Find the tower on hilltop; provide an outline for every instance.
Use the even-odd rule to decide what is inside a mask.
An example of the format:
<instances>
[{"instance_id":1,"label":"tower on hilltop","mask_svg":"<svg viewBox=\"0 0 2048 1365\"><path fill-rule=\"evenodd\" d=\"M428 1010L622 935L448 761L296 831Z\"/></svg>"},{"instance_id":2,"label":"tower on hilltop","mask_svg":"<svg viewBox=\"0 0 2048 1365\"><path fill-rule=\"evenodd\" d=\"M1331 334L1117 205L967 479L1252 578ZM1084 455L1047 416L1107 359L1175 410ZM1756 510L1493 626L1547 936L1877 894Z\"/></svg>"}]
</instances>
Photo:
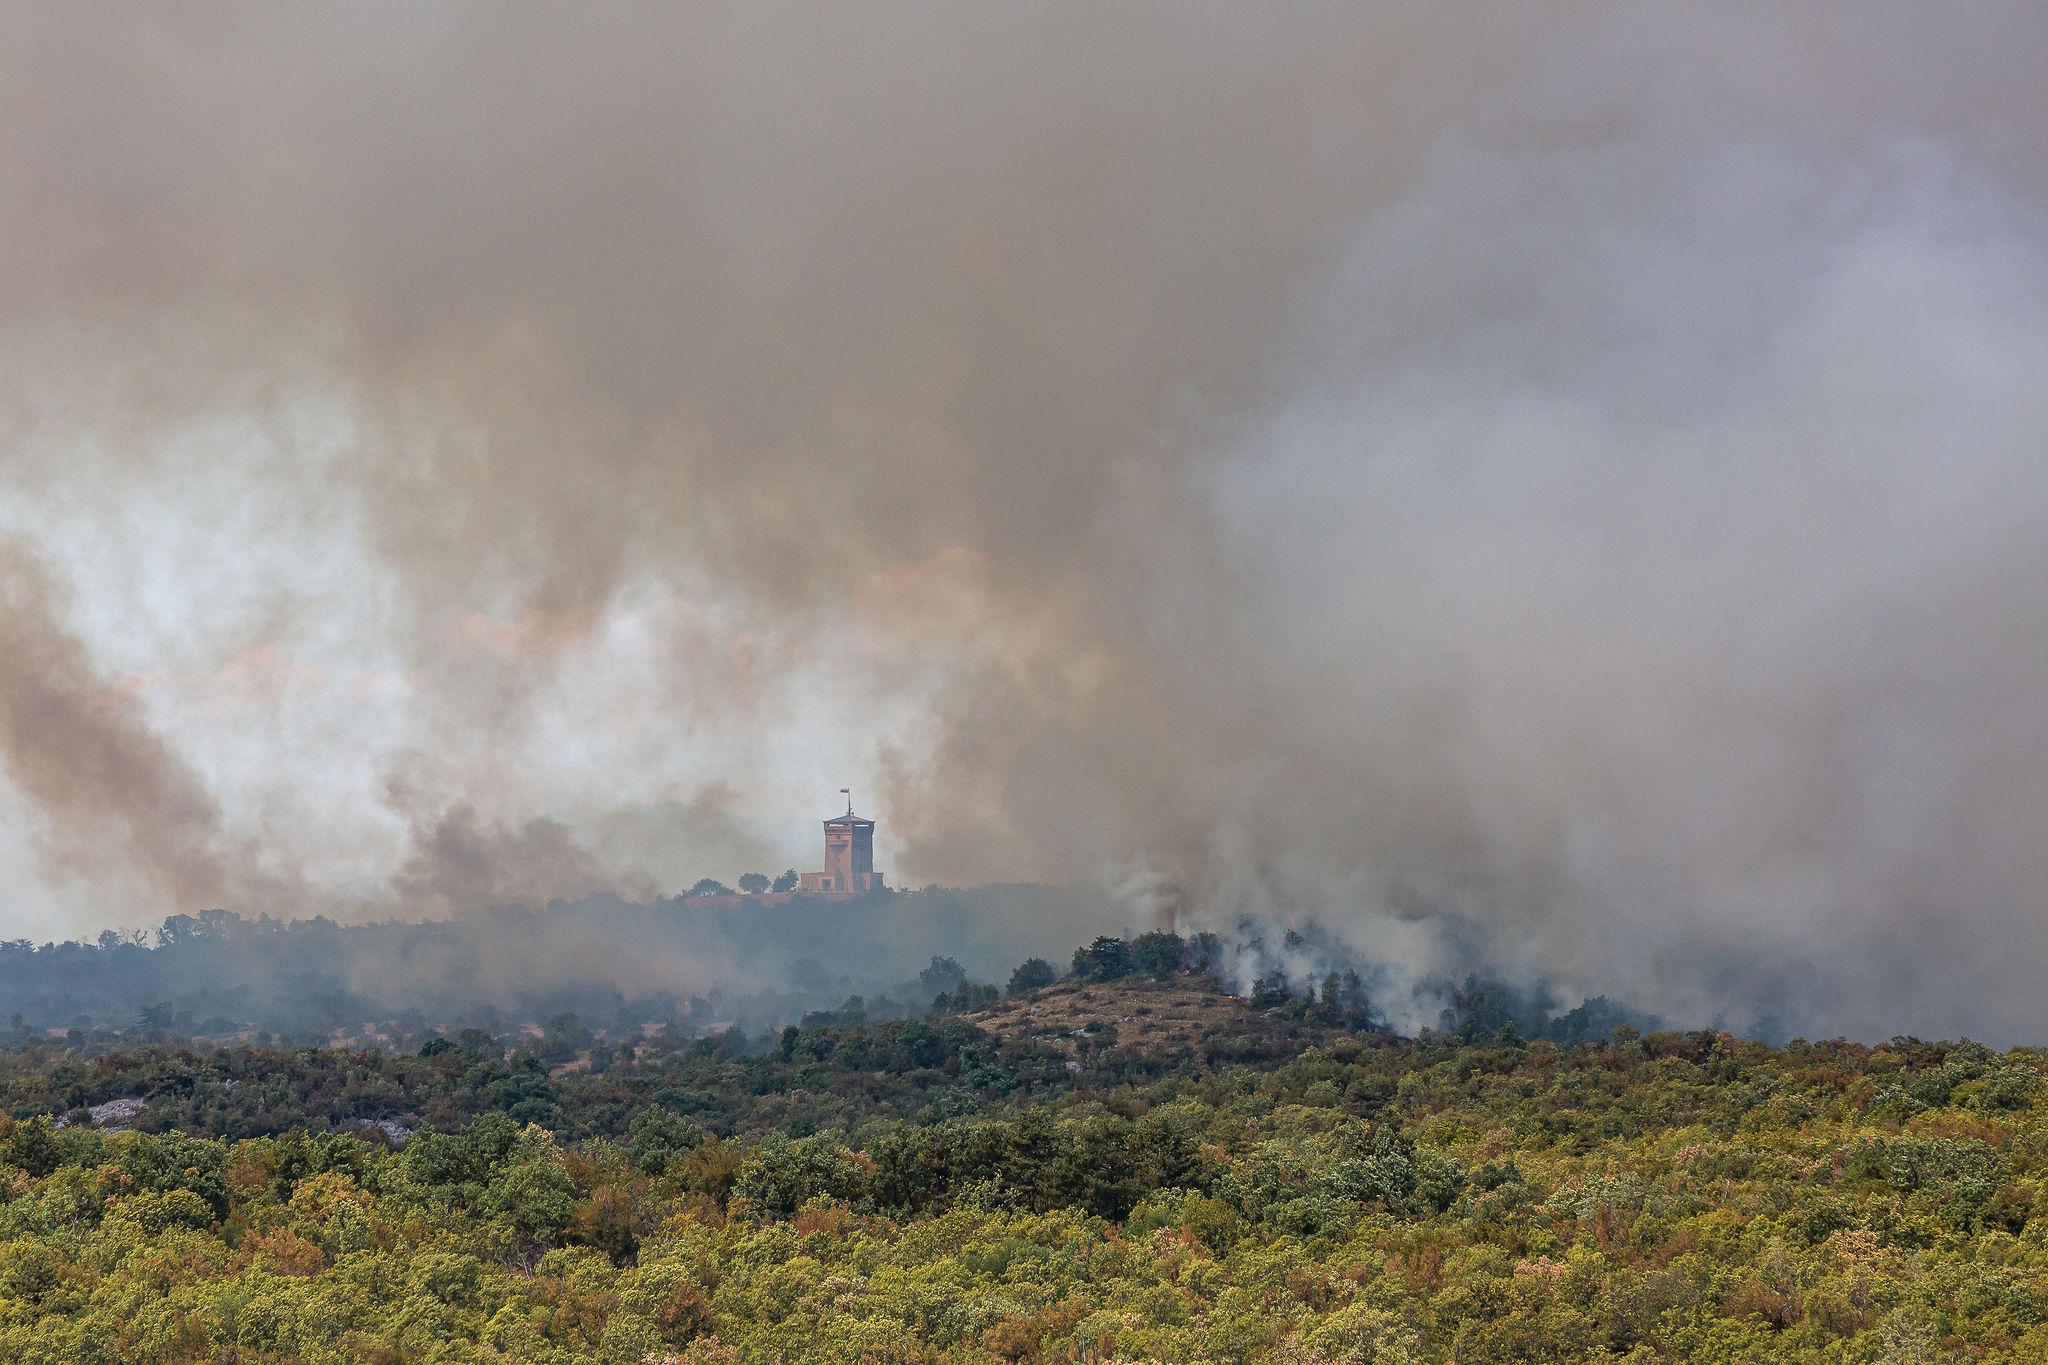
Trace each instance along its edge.
<instances>
[{"instance_id":1,"label":"tower on hilltop","mask_svg":"<svg viewBox=\"0 0 2048 1365\"><path fill-rule=\"evenodd\" d=\"M825 840L825 867L823 871L801 874L799 894L848 895L884 889L884 877L873 869L874 821L855 815L847 788L840 792L848 798L845 813L823 821Z\"/></svg>"}]
</instances>

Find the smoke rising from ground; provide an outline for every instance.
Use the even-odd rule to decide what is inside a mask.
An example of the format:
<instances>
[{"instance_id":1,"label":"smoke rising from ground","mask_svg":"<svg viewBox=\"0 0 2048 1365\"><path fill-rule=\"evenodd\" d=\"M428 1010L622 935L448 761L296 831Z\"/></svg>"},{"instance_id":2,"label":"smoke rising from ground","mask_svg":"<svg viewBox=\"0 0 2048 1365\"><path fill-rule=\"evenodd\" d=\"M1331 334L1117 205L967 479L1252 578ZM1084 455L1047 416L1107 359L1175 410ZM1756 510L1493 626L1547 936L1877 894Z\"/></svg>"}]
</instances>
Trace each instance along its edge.
<instances>
[{"instance_id":1,"label":"smoke rising from ground","mask_svg":"<svg viewBox=\"0 0 2048 1365\"><path fill-rule=\"evenodd\" d=\"M324 897L437 909L648 883L792 848L759 829L851 779L872 797L896 880L1095 879L1131 887L1130 915L1221 926L1243 912L1318 919L1421 977L1469 963L1694 1019L1798 1010L1811 1029L2039 1037L2048 813L2047 582L2048 99L2034 66L2047 22L2032 6L1462 9L1030 7L493 8L362 5L90 20L56 7L16 17L0 73L3 520L75 584L73 616L12 569L8 634L74 643L0 660L9 778L48 831L44 879L65 879L86 839L108 881L157 887L174 909L305 884ZM134 686L83 730L20 724L56 668ZM109 734L141 765L114 804L94 746ZM282 880L237 890L234 846L260 847ZM634 812L677 810L672 868Z\"/></svg>"}]
</instances>

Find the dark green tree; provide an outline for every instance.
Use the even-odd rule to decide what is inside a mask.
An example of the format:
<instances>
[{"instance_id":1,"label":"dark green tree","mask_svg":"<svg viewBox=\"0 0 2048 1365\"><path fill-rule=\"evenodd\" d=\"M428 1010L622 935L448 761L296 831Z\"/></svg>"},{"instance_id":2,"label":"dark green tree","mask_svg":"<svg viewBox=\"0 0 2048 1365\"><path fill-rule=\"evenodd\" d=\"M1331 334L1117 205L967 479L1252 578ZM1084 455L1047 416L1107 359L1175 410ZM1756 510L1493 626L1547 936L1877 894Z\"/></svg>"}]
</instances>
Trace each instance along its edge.
<instances>
[{"instance_id":1,"label":"dark green tree","mask_svg":"<svg viewBox=\"0 0 2048 1365\"><path fill-rule=\"evenodd\" d=\"M952 990L966 979L966 972L957 961L949 957L933 956L928 966L919 973L918 981L927 999Z\"/></svg>"},{"instance_id":2,"label":"dark green tree","mask_svg":"<svg viewBox=\"0 0 2048 1365\"><path fill-rule=\"evenodd\" d=\"M703 1141L704 1133L697 1124L665 1108L650 1106L635 1111L628 1125L630 1137L627 1150L634 1165L646 1174L659 1174L666 1170L670 1162L685 1156Z\"/></svg>"},{"instance_id":3,"label":"dark green tree","mask_svg":"<svg viewBox=\"0 0 2048 1365\"><path fill-rule=\"evenodd\" d=\"M1007 990L1011 994L1018 994L1052 985L1057 979L1057 971L1044 958L1030 957L1016 967L1009 978Z\"/></svg>"},{"instance_id":4,"label":"dark green tree","mask_svg":"<svg viewBox=\"0 0 2048 1365\"><path fill-rule=\"evenodd\" d=\"M1092 981L1110 981L1129 977L1137 971L1138 965L1129 944L1120 938L1105 935L1097 938L1089 946L1076 950L1072 963L1072 974L1080 979Z\"/></svg>"},{"instance_id":5,"label":"dark green tree","mask_svg":"<svg viewBox=\"0 0 2048 1365\"><path fill-rule=\"evenodd\" d=\"M1140 935L1130 946L1140 970L1158 980L1166 980L1180 971L1187 946L1186 942L1179 934L1168 931L1155 931Z\"/></svg>"},{"instance_id":6,"label":"dark green tree","mask_svg":"<svg viewBox=\"0 0 2048 1365\"><path fill-rule=\"evenodd\" d=\"M1273 1008L1286 1003L1289 998L1288 982L1284 972L1276 970L1269 974L1261 976L1255 980L1250 1000L1254 1008L1262 1009Z\"/></svg>"}]
</instances>

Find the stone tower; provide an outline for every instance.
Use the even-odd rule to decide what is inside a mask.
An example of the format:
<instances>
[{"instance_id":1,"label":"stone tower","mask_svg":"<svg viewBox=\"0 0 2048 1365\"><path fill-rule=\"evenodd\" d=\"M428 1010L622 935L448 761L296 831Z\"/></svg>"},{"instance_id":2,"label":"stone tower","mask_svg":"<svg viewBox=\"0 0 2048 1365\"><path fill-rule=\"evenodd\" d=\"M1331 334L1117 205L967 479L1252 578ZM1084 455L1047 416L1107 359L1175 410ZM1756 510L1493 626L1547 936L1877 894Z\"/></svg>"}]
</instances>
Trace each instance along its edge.
<instances>
[{"instance_id":1,"label":"stone tower","mask_svg":"<svg viewBox=\"0 0 2048 1365\"><path fill-rule=\"evenodd\" d=\"M855 894L884 889L883 876L874 870L873 849L874 821L855 815L849 792L842 788L842 794L849 797L845 813L823 821L825 840L825 867L823 871L801 875L799 890L804 894Z\"/></svg>"}]
</instances>

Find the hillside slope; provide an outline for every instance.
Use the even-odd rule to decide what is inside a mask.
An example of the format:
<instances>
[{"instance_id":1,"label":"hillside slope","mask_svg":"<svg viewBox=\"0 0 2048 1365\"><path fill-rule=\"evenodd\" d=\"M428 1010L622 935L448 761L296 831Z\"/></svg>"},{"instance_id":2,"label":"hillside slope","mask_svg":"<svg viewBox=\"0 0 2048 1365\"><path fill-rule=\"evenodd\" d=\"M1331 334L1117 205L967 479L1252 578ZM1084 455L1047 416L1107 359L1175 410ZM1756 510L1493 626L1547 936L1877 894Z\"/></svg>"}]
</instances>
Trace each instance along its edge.
<instances>
[{"instance_id":1,"label":"hillside slope","mask_svg":"<svg viewBox=\"0 0 2048 1365\"><path fill-rule=\"evenodd\" d=\"M1073 1056L1115 1049L1146 1060L1197 1059L1211 1064L1297 1054L1304 1046L1335 1037L1338 1031L1304 1020L1298 1010L1256 1011L1247 1000L1190 981L1160 982L1126 980L1114 982L1068 982L1004 998L994 1005L961 1017L1001 1039L1024 1039L1059 1048Z\"/></svg>"}]
</instances>

